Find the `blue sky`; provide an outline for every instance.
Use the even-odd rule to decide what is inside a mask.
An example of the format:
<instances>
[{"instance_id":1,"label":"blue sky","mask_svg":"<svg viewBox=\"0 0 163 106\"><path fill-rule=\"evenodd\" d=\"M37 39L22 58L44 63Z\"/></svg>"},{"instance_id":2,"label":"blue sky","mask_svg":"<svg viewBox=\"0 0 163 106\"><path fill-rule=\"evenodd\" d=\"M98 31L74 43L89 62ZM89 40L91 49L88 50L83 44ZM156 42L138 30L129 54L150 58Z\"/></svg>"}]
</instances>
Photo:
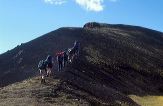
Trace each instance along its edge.
<instances>
[{"instance_id":1,"label":"blue sky","mask_svg":"<svg viewBox=\"0 0 163 106\"><path fill-rule=\"evenodd\" d=\"M163 32L163 0L0 0L0 53L2 53L13 48L19 44L27 42L44 34L54 30L60 27L71 26L81 27L87 22L94 21L107 23L114 24L123 24L136 25L145 27L157 30Z\"/></svg>"}]
</instances>

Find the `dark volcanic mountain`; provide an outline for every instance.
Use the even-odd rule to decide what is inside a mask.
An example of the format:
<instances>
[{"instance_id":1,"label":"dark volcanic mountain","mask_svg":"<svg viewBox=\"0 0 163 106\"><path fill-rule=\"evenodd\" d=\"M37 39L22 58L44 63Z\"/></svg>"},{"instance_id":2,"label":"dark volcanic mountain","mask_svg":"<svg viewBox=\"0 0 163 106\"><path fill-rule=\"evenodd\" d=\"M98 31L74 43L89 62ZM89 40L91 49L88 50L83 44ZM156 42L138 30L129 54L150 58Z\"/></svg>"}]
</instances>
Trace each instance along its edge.
<instances>
[{"instance_id":1,"label":"dark volcanic mountain","mask_svg":"<svg viewBox=\"0 0 163 106\"><path fill-rule=\"evenodd\" d=\"M45 59L48 54L55 56L55 53L73 46L73 42L77 40L81 42L81 47L80 54L79 58L65 68L63 72L56 73L56 60L54 71L55 77L61 80L60 91L66 91L82 100L87 102L92 105L139 105L128 97L128 95L137 95L141 96L148 95L163 95L163 33L153 30L136 26L122 25L116 25L93 23L86 23L83 28L75 28L69 27L61 28L46 34L38 38L26 43L20 45L16 47L12 50L8 51L0 56L0 85L3 86L16 82L21 81L27 78L33 77L38 75L37 65L40 59ZM74 90L66 90L69 88ZM53 87L49 85L52 88Z\"/></svg>"}]
</instances>

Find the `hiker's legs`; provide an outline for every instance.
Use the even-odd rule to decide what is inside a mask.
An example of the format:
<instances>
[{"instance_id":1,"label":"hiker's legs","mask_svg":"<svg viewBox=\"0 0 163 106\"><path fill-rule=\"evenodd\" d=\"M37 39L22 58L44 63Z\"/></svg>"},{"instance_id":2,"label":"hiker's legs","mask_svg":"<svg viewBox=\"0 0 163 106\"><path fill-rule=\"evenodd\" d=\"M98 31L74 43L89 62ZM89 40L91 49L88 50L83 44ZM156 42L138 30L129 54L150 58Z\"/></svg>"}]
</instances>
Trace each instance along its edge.
<instances>
[{"instance_id":1,"label":"hiker's legs","mask_svg":"<svg viewBox=\"0 0 163 106\"><path fill-rule=\"evenodd\" d=\"M51 68L47 68L47 76L51 76Z\"/></svg>"},{"instance_id":2,"label":"hiker's legs","mask_svg":"<svg viewBox=\"0 0 163 106\"><path fill-rule=\"evenodd\" d=\"M49 68L46 68L47 72L46 70L46 75L48 78L49 74Z\"/></svg>"},{"instance_id":3,"label":"hiker's legs","mask_svg":"<svg viewBox=\"0 0 163 106\"><path fill-rule=\"evenodd\" d=\"M44 74L43 71L45 71L40 69L40 75L42 80L44 78Z\"/></svg>"},{"instance_id":4,"label":"hiker's legs","mask_svg":"<svg viewBox=\"0 0 163 106\"><path fill-rule=\"evenodd\" d=\"M51 76L52 70L52 68L49 68L49 76Z\"/></svg>"},{"instance_id":5,"label":"hiker's legs","mask_svg":"<svg viewBox=\"0 0 163 106\"><path fill-rule=\"evenodd\" d=\"M45 74L46 70L40 70L41 79L41 83L45 83Z\"/></svg>"},{"instance_id":6,"label":"hiker's legs","mask_svg":"<svg viewBox=\"0 0 163 106\"><path fill-rule=\"evenodd\" d=\"M63 61L61 61L61 71L63 67Z\"/></svg>"},{"instance_id":7,"label":"hiker's legs","mask_svg":"<svg viewBox=\"0 0 163 106\"><path fill-rule=\"evenodd\" d=\"M40 70L39 68L40 75L41 77L42 72L41 68Z\"/></svg>"},{"instance_id":8,"label":"hiker's legs","mask_svg":"<svg viewBox=\"0 0 163 106\"><path fill-rule=\"evenodd\" d=\"M65 67L65 60L64 58L62 65L63 63L63 67Z\"/></svg>"},{"instance_id":9,"label":"hiker's legs","mask_svg":"<svg viewBox=\"0 0 163 106\"><path fill-rule=\"evenodd\" d=\"M59 61L59 71L61 71L62 67L62 63L63 65L62 61Z\"/></svg>"},{"instance_id":10,"label":"hiker's legs","mask_svg":"<svg viewBox=\"0 0 163 106\"><path fill-rule=\"evenodd\" d=\"M64 61L63 67L66 67L66 61Z\"/></svg>"},{"instance_id":11,"label":"hiker's legs","mask_svg":"<svg viewBox=\"0 0 163 106\"><path fill-rule=\"evenodd\" d=\"M71 58L71 62L73 62L75 55L74 53Z\"/></svg>"},{"instance_id":12,"label":"hiker's legs","mask_svg":"<svg viewBox=\"0 0 163 106\"><path fill-rule=\"evenodd\" d=\"M70 54L68 59L71 64L72 61L72 54L71 56Z\"/></svg>"},{"instance_id":13,"label":"hiker's legs","mask_svg":"<svg viewBox=\"0 0 163 106\"><path fill-rule=\"evenodd\" d=\"M58 71L60 71L60 62L58 60Z\"/></svg>"},{"instance_id":14,"label":"hiker's legs","mask_svg":"<svg viewBox=\"0 0 163 106\"><path fill-rule=\"evenodd\" d=\"M74 56L76 59L79 55L79 48L76 48L75 51Z\"/></svg>"},{"instance_id":15,"label":"hiker's legs","mask_svg":"<svg viewBox=\"0 0 163 106\"><path fill-rule=\"evenodd\" d=\"M39 69L40 73L40 78L42 82L42 71L43 70Z\"/></svg>"},{"instance_id":16,"label":"hiker's legs","mask_svg":"<svg viewBox=\"0 0 163 106\"><path fill-rule=\"evenodd\" d=\"M64 68L67 64L67 62L66 57L63 62L63 66Z\"/></svg>"},{"instance_id":17,"label":"hiker's legs","mask_svg":"<svg viewBox=\"0 0 163 106\"><path fill-rule=\"evenodd\" d=\"M61 71L62 67L62 63L63 65L62 61L59 61L58 64L58 71Z\"/></svg>"}]
</instances>

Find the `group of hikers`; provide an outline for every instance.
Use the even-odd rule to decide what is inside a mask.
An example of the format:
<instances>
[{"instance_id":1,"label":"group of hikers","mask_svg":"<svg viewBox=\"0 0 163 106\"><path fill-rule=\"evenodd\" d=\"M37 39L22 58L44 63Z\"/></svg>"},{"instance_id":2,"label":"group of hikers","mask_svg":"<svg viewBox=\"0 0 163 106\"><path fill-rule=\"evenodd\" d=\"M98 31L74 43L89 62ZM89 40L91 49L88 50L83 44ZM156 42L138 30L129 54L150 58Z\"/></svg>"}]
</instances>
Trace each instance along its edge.
<instances>
[{"instance_id":1,"label":"group of hikers","mask_svg":"<svg viewBox=\"0 0 163 106\"><path fill-rule=\"evenodd\" d=\"M56 58L58 66L58 71L61 71L63 67L65 67L68 63L72 63L74 59L74 58L79 56L79 51L80 45L79 41L75 41L73 47L61 52L56 53L55 56L48 55L46 59L44 60L40 60L38 66L38 68L40 72L41 78L41 83L45 83L45 77L50 77L52 73L52 69L54 65L54 57Z\"/></svg>"}]
</instances>

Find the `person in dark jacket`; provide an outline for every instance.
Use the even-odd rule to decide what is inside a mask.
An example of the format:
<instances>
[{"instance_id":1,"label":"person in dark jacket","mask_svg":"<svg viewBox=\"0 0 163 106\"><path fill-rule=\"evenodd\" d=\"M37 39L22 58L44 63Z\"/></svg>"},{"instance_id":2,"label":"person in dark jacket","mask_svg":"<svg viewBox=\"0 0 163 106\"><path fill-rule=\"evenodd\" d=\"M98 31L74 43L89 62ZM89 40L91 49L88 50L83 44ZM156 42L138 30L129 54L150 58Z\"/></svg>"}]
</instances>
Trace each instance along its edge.
<instances>
[{"instance_id":1,"label":"person in dark jacket","mask_svg":"<svg viewBox=\"0 0 163 106\"><path fill-rule=\"evenodd\" d=\"M57 57L58 67L58 71L61 71L63 67L63 52L59 52L61 53L57 53Z\"/></svg>"},{"instance_id":2,"label":"person in dark jacket","mask_svg":"<svg viewBox=\"0 0 163 106\"><path fill-rule=\"evenodd\" d=\"M73 48L69 48L68 51L68 60L71 64L72 63L75 55L75 49Z\"/></svg>"},{"instance_id":3,"label":"person in dark jacket","mask_svg":"<svg viewBox=\"0 0 163 106\"><path fill-rule=\"evenodd\" d=\"M68 55L66 51L64 51L63 56L63 67L65 67L67 65L68 61Z\"/></svg>"},{"instance_id":4,"label":"person in dark jacket","mask_svg":"<svg viewBox=\"0 0 163 106\"><path fill-rule=\"evenodd\" d=\"M79 41L75 41L74 44L73 49L74 47L75 55L79 56L80 43Z\"/></svg>"}]
</instances>

